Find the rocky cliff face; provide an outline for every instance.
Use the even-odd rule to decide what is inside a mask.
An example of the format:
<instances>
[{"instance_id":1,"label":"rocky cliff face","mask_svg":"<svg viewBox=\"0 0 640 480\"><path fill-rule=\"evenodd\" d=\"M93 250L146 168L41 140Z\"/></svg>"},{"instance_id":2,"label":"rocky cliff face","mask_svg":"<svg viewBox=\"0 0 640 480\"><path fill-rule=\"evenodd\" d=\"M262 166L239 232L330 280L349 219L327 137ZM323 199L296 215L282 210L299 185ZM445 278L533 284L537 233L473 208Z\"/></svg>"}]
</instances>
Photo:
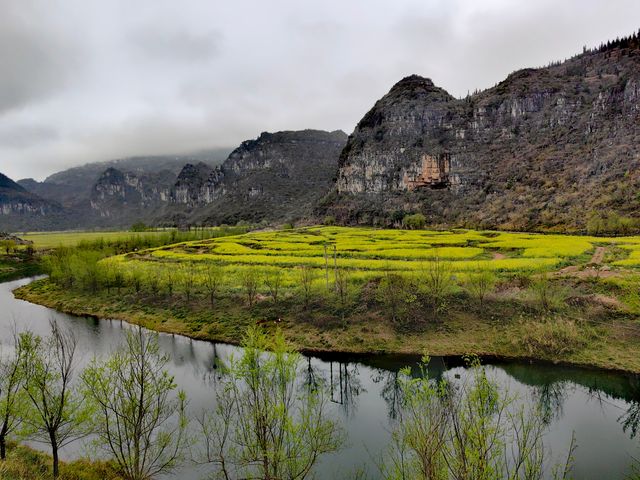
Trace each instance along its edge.
<instances>
[{"instance_id":1,"label":"rocky cliff face","mask_svg":"<svg viewBox=\"0 0 640 480\"><path fill-rule=\"evenodd\" d=\"M261 134L259 138L243 142L219 167L210 161L203 162L194 157L154 157L116 161L100 164L90 164L53 175L43 182L26 179L21 181L25 188L58 198L63 205L66 215L57 219L57 228L97 226L126 227L139 220L153 224L234 223L240 220L250 221L296 219L309 214L319 199L331 189L336 174L339 155L348 137L341 131L331 132L305 130ZM181 168L176 168L176 161L182 161ZM47 228L36 223L32 228Z\"/></svg>"},{"instance_id":2,"label":"rocky cliff face","mask_svg":"<svg viewBox=\"0 0 640 480\"><path fill-rule=\"evenodd\" d=\"M234 223L240 220L251 221L297 219L309 214L318 200L331 189L337 169L338 157L347 140L346 134L340 131L328 132L313 130L261 133L257 139L245 141L234 150L220 167L212 168L202 165L185 165L172 192L173 219L180 222L191 221L209 223ZM188 209L179 210L180 205Z\"/></svg>"},{"instance_id":3,"label":"rocky cliff face","mask_svg":"<svg viewBox=\"0 0 640 480\"><path fill-rule=\"evenodd\" d=\"M148 213L168 202L171 188L175 180L175 175L170 171L166 170L151 174L137 174L130 172L124 172L112 167L104 171L94 185L90 197L91 208L102 217L118 219L122 221L131 219L135 221L144 218L148 218Z\"/></svg>"},{"instance_id":4,"label":"rocky cliff face","mask_svg":"<svg viewBox=\"0 0 640 480\"><path fill-rule=\"evenodd\" d=\"M195 165L189 163L185 165L179 174L171 194L171 199L174 203L187 205L193 207L200 205L204 205L212 202L224 193L224 187L221 182L224 178L224 173L220 167L211 167L203 163L199 163Z\"/></svg>"},{"instance_id":5,"label":"rocky cliff face","mask_svg":"<svg viewBox=\"0 0 640 480\"><path fill-rule=\"evenodd\" d=\"M34 223L46 224L55 219L62 213L62 208L57 204L46 200L28 191L18 184L4 175L0 173L0 231L24 229Z\"/></svg>"},{"instance_id":6,"label":"rocky cliff face","mask_svg":"<svg viewBox=\"0 0 640 480\"><path fill-rule=\"evenodd\" d=\"M413 75L400 81L359 122L341 155L335 195L326 199L324 207L345 222L390 223L407 211L422 211L434 223L517 229L583 229L589 215L604 212L633 216L640 214L640 202L637 195L640 178L640 46L636 36L610 46L587 52L561 64L516 72L495 87L463 99L455 99L428 79Z\"/></svg>"}]
</instances>

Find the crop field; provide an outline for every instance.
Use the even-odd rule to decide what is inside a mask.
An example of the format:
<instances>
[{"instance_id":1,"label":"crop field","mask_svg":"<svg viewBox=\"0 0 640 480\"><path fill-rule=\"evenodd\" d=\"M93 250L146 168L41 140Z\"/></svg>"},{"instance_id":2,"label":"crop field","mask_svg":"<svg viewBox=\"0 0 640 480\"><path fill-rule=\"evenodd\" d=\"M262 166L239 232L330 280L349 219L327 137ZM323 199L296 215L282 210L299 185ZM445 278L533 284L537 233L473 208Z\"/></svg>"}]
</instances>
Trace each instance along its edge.
<instances>
[{"instance_id":1,"label":"crop field","mask_svg":"<svg viewBox=\"0 0 640 480\"><path fill-rule=\"evenodd\" d=\"M35 248L41 249L56 248L61 246L66 247L75 246L82 242L93 242L103 240L106 242L111 241L118 241L134 237L156 237L163 233L154 231L146 232L116 231L64 231L60 232L38 232L28 233L20 235L22 239L33 241Z\"/></svg>"},{"instance_id":2,"label":"crop field","mask_svg":"<svg viewBox=\"0 0 640 480\"><path fill-rule=\"evenodd\" d=\"M144 243L156 244L182 241L188 239L214 237L221 232L217 227L188 232L181 232L175 229L163 229L151 231L134 232L125 230L119 231L70 231L48 232L36 232L21 234L21 238L32 241L36 249L48 249L62 247L71 247L89 243L104 242L105 244L121 242Z\"/></svg>"},{"instance_id":3,"label":"crop field","mask_svg":"<svg viewBox=\"0 0 640 480\"><path fill-rule=\"evenodd\" d=\"M262 232L185 242L109 258L102 262L125 273L143 276L181 275L188 270L190 275L195 275L195 283L204 282L205 271L212 265L218 265L230 287L239 285L249 269L265 275L278 271L282 273L283 287L296 284L302 266L314 271L314 281L318 284L335 275L337 270L348 272L350 280L362 282L382 275L388 271L418 276L433 260L443 263L459 278L488 269L499 275L529 274L555 270L572 264L587 264L597 246L616 246L629 257L614 261L612 266L640 266L640 237L597 237L461 230L451 231L406 230L388 230L348 227L311 227L300 229Z\"/></svg>"}]
</instances>

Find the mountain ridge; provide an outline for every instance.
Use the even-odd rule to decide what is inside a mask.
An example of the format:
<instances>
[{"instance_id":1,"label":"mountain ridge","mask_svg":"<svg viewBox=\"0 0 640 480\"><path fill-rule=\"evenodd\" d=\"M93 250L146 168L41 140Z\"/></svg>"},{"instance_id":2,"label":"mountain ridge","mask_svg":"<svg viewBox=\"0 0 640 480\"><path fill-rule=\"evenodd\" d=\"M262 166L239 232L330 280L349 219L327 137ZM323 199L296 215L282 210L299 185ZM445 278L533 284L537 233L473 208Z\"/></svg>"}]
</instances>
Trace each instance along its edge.
<instances>
[{"instance_id":1,"label":"mountain ridge","mask_svg":"<svg viewBox=\"0 0 640 480\"><path fill-rule=\"evenodd\" d=\"M406 213L423 213L430 224L514 230L584 231L591 218L600 215L638 217L640 213L639 201L627 202L640 185L637 173L640 166L640 47L637 34L616 43L578 55L567 61L536 69L524 69L513 73L495 86L462 99L455 99L428 79L413 75L400 80L363 117L350 137L340 157L336 188L322 203L316 214L333 214L340 223L393 225Z\"/></svg>"}]
</instances>

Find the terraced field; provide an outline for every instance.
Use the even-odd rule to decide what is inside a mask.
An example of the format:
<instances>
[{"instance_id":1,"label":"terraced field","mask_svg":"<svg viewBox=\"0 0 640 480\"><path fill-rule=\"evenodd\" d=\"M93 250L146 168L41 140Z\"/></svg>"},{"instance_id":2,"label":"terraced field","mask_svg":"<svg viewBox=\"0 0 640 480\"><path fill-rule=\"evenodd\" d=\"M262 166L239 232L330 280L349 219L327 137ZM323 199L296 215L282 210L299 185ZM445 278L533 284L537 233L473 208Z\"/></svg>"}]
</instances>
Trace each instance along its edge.
<instances>
[{"instance_id":1,"label":"terraced field","mask_svg":"<svg viewBox=\"0 0 640 480\"><path fill-rule=\"evenodd\" d=\"M640 266L640 237L596 237L459 230L451 231L403 230L385 230L366 228L334 227L311 227L293 230L257 232L242 235L187 242L124 255L105 260L111 267L145 275L180 274L180 267L196 273L196 281L209 265L219 265L231 285L239 283L244 272L251 268L266 274L278 270L285 273L284 285L295 283L299 275L299 267L310 267L316 271L315 282L320 283L339 270L347 270L354 281L369 279L390 271L410 274L421 271L434 259L444 263L459 277L483 270L490 270L500 274L530 273L556 270L569 265L587 264L598 246L617 247L621 253L611 266Z\"/></svg>"}]
</instances>

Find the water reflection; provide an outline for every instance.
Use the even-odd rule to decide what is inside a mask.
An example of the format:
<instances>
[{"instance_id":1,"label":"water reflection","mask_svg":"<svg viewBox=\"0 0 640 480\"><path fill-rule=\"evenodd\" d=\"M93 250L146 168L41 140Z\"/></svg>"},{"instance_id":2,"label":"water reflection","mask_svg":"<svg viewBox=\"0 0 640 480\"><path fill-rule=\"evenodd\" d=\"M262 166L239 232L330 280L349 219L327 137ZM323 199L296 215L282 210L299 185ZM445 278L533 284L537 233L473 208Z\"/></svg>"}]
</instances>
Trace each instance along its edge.
<instances>
[{"instance_id":1,"label":"water reflection","mask_svg":"<svg viewBox=\"0 0 640 480\"><path fill-rule=\"evenodd\" d=\"M640 449L640 379L636 376L557 366L494 362L490 368L492 376L515 393L534 400L544 413L549 429L546 439L548 448L561 460L575 431L578 446L576 451L574 477L588 479L623 479L630 471L632 455L638 456ZM340 420L348 435L347 446L340 452L322 460L318 469L319 479L348 478L357 467L368 465L369 479L377 479L373 459L379 459L389 440L389 422L397 417L402 400L397 378L400 368L409 366L413 375L420 375L419 357L390 355L374 356L329 355L305 357L300 369L300 381L310 388L326 388L331 414ZM25 283L25 280L0 284L0 342L2 349L10 345L13 318L21 329L28 328L41 335L48 334L48 320L52 316L72 328L78 337L81 361L86 362L94 356L106 355L123 340L123 332L130 326L118 320L102 321L65 315L43 307L14 299L11 290ZM180 387L187 392L192 411L196 414L212 407L215 391L232 355L239 355L236 347L193 340L176 335L160 335L160 348L170 356L170 369ZM434 357L430 361L428 374L435 379L460 377L464 382L465 371L460 360ZM201 478L202 472L190 466L174 478L189 479ZM63 453L73 457L77 447Z\"/></svg>"}]
</instances>

